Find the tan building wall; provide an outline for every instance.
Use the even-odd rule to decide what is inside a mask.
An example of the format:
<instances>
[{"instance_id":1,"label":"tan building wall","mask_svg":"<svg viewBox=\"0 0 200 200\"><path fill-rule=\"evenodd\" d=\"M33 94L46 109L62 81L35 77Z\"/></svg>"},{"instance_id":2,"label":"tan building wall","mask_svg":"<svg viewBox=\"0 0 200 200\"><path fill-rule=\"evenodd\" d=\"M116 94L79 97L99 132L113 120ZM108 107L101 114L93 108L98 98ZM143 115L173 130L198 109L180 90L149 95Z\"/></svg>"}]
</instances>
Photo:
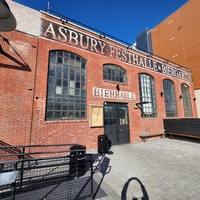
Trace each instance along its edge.
<instances>
[{"instance_id":1,"label":"tan building wall","mask_svg":"<svg viewBox=\"0 0 200 200\"><path fill-rule=\"evenodd\" d=\"M199 95L200 91L200 77L199 79L200 71L200 13L200 0L189 0L189 1L168 17L158 25L152 30L152 38L153 50L154 54L158 55L168 60L176 63L187 68L192 71L197 104L199 116L200 116L200 99Z\"/></svg>"}]
</instances>

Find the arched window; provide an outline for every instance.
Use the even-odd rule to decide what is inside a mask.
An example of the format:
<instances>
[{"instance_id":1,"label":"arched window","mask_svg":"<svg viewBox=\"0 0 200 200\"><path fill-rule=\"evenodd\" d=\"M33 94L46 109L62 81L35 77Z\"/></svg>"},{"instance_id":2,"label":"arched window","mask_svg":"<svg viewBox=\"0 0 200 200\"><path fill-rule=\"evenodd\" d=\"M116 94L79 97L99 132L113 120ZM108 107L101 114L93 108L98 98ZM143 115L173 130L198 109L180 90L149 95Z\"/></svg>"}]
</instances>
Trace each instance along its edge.
<instances>
[{"instance_id":1,"label":"arched window","mask_svg":"<svg viewBox=\"0 0 200 200\"><path fill-rule=\"evenodd\" d=\"M176 117L177 115L177 109L176 98L175 94L174 83L170 80L166 79L164 80L163 81L164 97L165 101L166 115L168 117Z\"/></svg>"},{"instance_id":2,"label":"arched window","mask_svg":"<svg viewBox=\"0 0 200 200\"><path fill-rule=\"evenodd\" d=\"M127 78L126 71L122 68L116 65L111 64L107 64L103 66L103 78L104 80L108 80L122 83L126 83L127 82Z\"/></svg>"},{"instance_id":3,"label":"arched window","mask_svg":"<svg viewBox=\"0 0 200 200\"><path fill-rule=\"evenodd\" d=\"M183 83L184 84L181 84L182 99L183 103L184 113L185 117L191 117L193 116L191 103L190 92L189 86Z\"/></svg>"},{"instance_id":4,"label":"arched window","mask_svg":"<svg viewBox=\"0 0 200 200\"><path fill-rule=\"evenodd\" d=\"M46 114L46 120L53 120L74 119L86 119L86 60L80 56L73 53L62 51L51 51L49 57L49 62L48 85L47 97Z\"/></svg>"},{"instance_id":5,"label":"arched window","mask_svg":"<svg viewBox=\"0 0 200 200\"><path fill-rule=\"evenodd\" d=\"M140 106L139 104L141 111L141 116L144 117L155 117L157 116L156 101L155 90L154 79L151 75L143 73L140 73L139 76L139 83L140 101Z\"/></svg>"}]
</instances>

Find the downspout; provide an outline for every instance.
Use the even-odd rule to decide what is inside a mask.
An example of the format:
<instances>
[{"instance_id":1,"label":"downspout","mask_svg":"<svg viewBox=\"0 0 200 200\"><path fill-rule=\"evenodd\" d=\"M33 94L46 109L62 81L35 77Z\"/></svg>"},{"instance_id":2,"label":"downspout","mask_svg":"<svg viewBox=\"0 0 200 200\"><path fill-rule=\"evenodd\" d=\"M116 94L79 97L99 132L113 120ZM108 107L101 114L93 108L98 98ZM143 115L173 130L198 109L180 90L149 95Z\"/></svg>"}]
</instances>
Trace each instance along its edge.
<instances>
[{"instance_id":1,"label":"downspout","mask_svg":"<svg viewBox=\"0 0 200 200\"><path fill-rule=\"evenodd\" d=\"M39 47L38 49L39 45L39 35L38 38L36 49L37 47L36 56L36 62L35 66L34 81L33 95L32 102L32 108L31 119L30 130L29 145L31 145L32 139L33 122L34 111L35 103L34 105L35 96L36 80L36 76L38 64L38 53L39 49L38 51ZM30 149L29 150L30 152Z\"/></svg>"}]
</instances>

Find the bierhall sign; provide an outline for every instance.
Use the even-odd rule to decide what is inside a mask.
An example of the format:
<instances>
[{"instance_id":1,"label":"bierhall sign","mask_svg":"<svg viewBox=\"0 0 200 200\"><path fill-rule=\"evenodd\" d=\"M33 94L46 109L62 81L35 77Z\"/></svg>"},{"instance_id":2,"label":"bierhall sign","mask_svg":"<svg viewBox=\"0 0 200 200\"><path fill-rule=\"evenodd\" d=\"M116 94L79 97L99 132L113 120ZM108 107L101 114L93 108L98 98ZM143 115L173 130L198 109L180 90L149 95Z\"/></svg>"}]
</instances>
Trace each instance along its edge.
<instances>
[{"instance_id":1,"label":"bierhall sign","mask_svg":"<svg viewBox=\"0 0 200 200\"><path fill-rule=\"evenodd\" d=\"M126 100L136 100L136 96L135 93L132 92L122 91L113 90L101 88L93 87L93 95L94 97L105 98L117 99Z\"/></svg>"},{"instance_id":2,"label":"bierhall sign","mask_svg":"<svg viewBox=\"0 0 200 200\"><path fill-rule=\"evenodd\" d=\"M146 69L169 76L190 82L192 82L192 77L191 73L176 67L164 64L155 60L139 55L135 49L131 51L126 48L121 48L108 43L96 38L92 37L74 29L69 28L65 25L58 24L43 18L41 20L41 36L46 38L64 43L70 45L75 46L80 48L94 53L99 54L119 60L123 62L131 64L131 65Z\"/></svg>"}]
</instances>

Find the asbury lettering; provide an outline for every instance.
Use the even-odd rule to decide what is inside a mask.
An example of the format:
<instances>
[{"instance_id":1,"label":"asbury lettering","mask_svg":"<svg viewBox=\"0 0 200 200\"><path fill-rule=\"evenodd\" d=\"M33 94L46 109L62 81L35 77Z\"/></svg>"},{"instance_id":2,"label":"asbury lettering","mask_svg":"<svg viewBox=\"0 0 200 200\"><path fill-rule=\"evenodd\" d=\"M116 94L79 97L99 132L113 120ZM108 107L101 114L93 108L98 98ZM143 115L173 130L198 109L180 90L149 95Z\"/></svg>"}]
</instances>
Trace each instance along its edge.
<instances>
[{"instance_id":1,"label":"asbury lettering","mask_svg":"<svg viewBox=\"0 0 200 200\"><path fill-rule=\"evenodd\" d=\"M88 51L99 54L119 60L130 64L139 67L163 74L180 79L187 81L192 82L192 76L189 72L177 68L172 66L164 65L161 63L151 59L147 57L142 56L134 52L137 51L132 51L112 45L103 41L80 32L58 24L51 21L45 20L47 19L42 19L42 29L41 36L64 43L81 48Z\"/></svg>"}]
</instances>

